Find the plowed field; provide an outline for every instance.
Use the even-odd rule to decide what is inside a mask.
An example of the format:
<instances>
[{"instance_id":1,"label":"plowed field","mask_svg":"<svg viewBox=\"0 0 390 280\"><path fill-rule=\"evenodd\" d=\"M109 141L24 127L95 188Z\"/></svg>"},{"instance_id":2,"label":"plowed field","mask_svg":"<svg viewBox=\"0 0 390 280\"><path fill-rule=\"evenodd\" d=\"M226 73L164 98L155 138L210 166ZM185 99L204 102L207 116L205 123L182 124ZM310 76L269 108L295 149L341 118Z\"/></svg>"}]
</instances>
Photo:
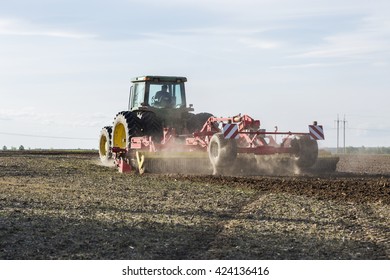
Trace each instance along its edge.
<instances>
[{"instance_id":1,"label":"plowed field","mask_svg":"<svg viewBox=\"0 0 390 280\"><path fill-rule=\"evenodd\" d=\"M390 259L390 156L353 157L345 156L339 161L338 172L331 174L237 177L200 175L120 174L114 169L98 165L98 155L78 153L0 153L0 259Z\"/></svg>"}]
</instances>

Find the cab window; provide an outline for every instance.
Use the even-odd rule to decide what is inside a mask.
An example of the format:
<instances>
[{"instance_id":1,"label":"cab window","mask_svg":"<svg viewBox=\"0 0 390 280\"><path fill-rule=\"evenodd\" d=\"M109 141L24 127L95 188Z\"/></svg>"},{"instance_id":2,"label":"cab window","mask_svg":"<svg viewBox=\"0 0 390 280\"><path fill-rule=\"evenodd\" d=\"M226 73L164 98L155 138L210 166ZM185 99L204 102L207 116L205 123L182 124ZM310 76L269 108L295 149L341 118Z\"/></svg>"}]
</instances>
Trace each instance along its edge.
<instances>
[{"instance_id":1,"label":"cab window","mask_svg":"<svg viewBox=\"0 0 390 280\"><path fill-rule=\"evenodd\" d=\"M135 83L133 92L133 96L132 101L133 99L132 106L133 107L140 107L144 101L145 87L145 83Z\"/></svg>"},{"instance_id":2,"label":"cab window","mask_svg":"<svg viewBox=\"0 0 390 280\"><path fill-rule=\"evenodd\" d=\"M161 83L157 83L155 84L151 84L149 90L149 105L159 108L174 108L181 107L185 105L182 97L183 93L182 90L183 86L181 84Z\"/></svg>"}]
</instances>

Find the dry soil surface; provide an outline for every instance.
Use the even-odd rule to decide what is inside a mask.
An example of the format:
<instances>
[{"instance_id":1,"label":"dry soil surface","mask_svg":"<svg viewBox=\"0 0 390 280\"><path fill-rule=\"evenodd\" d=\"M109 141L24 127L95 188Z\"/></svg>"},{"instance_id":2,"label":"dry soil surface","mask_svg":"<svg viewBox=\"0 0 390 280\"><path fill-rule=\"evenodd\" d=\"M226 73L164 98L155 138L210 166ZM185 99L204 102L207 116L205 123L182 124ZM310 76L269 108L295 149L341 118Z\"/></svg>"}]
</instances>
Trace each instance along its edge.
<instances>
[{"instance_id":1,"label":"dry soil surface","mask_svg":"<svg viewBox=\"0 0 390 280\"><path fill-rule=\"evenodd\" d=\"M370 161L364 160L358 165L356 158L342 157L336 173L323 175L254 176L246 177L209 176L174 174L120 174L114 169L98 165L97 154L32 154L24 153L16 154L0 152L0 259L390 259L390 156L372 156Z\"/></svg>"}]
</instances>

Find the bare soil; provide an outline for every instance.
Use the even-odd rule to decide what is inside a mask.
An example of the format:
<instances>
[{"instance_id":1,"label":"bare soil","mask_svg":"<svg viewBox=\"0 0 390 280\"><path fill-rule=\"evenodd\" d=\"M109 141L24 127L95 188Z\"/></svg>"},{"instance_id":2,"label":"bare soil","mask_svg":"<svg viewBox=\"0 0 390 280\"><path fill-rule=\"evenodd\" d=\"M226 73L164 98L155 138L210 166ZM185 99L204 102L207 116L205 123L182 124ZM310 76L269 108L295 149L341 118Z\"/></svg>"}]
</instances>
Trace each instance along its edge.
<instances>
[{"instance_id":1,"label":"bare soil","mask_svg":"<svg viewBox=\"0 0 390 280\"><path fill-rule=\"evenodd\" d=\"M240 177L172 174L119 174L116 169L100 166L97 154L79 153L0 153L0 259L386 259L390 259L390 156L372 156L358 162L356 157L342 156L336 173L330 174Z\"/></svg>"}]
</instances>

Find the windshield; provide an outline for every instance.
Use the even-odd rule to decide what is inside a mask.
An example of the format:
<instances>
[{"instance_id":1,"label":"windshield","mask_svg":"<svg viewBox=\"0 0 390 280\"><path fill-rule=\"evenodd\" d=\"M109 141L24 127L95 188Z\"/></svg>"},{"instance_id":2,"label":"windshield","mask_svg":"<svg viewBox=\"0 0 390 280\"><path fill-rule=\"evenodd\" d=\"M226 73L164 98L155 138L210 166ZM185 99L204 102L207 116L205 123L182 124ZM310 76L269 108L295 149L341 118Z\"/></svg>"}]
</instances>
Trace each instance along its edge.
<instances>
[{"instance_id":1,"label":"windshield","mask_svg":"<svg viewBox=\"0 0 390 280\"><path fill-rule=\"evenodd\" d=\"M184 84L159 83L157 84L150 84L149 93L149 98L148 103L152 106L158 108L177 108L185 106L184 93Z\"/></svg>"}]
</instances>

